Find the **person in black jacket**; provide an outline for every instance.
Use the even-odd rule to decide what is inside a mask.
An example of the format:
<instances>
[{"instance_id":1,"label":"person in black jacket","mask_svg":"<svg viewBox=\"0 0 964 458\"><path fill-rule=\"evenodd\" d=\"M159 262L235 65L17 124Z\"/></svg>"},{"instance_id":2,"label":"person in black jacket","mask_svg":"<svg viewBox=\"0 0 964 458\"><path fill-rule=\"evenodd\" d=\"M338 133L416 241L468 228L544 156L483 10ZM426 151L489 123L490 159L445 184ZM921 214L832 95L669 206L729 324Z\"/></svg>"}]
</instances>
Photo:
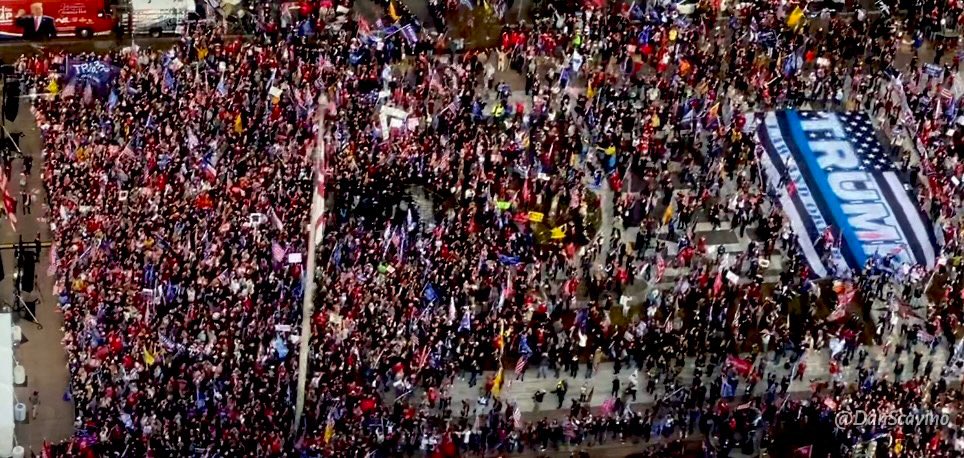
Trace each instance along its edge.
<instances>
[{"instance_id":1,"label":"person in black jacket","mask_svg":"<svg viewBox=\"0 0 964 458\"><path fill-rule=\"evenodd\" d=\"M30 40L43 40L57 36L54 22L54 18L44 15L42 3L38 2L30 5L30 15L26 15L24 10L18 11L16 18L16 25L23 30L23 38Z\"/></svg>"}]
</instances>

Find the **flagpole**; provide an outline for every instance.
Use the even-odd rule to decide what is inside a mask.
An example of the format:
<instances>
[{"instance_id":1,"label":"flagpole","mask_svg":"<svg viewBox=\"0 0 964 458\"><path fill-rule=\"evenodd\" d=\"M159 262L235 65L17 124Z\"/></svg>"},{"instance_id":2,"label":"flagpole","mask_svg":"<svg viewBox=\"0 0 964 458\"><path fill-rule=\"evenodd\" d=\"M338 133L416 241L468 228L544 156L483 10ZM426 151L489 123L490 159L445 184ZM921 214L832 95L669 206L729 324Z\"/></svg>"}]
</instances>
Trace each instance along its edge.
<instances>
[{"instance_id":1,"label":"flagpole","mask_svg":"<svg viewBox=\"0 0 964 458\"><path fill-rule=\"evenodd\" d=\"M304 291L302 309L301 335L299 344L299 362L297 384L297 394L295 410L295 420L292 425L293 431L297 431L300 424L304 408L305 398L305 390L309 360L310 342L312 335L312 327L313 303L315 291L316 247L317 243L323 239L323 218L325 210L324 194L325 152L325 142L324 111L329 103L326 96L323 92L319 100L318 127L318 139L313 155L315 189L313 190L310 217L308 225L308 241Z\"/></svg>"}]
</instances>

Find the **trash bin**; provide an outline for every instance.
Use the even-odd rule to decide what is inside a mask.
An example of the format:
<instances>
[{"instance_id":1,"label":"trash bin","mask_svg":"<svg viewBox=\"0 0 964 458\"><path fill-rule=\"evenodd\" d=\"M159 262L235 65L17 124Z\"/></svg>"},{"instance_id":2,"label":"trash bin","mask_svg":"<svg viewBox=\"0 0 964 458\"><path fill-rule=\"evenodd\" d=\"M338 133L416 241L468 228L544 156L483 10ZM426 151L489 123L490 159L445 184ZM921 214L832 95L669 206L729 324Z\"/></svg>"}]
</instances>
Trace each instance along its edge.
<instances>
[{"instance_id":1,"label":"trash bin","mask_svg":"<svg viewBox=\"0 0 964 458\"><path fill-rule=\"evenodd\" d=\"M25 371L24 367L17 362L14 368L13 373L14 383L17 385L21 385L25 383L26 377Z\"/></svg>"},{"instance_id":2,"label":"trash bin","mask_svg":"<svg viewBox=\"0 0 964 458\"><path fill-rule=\"evenodd\" d=\"M25 452L25 450L23 446L15 446L12 450L12 458L24 458Z\"/></svg>"},{"instance_id":3,"label":"trash bin","mask_svg":"<svg viewBox=\"0 0 964 458\"><path fill-rule=\"evenodd\" d=\"M25 404L19 401L15 406L15 421L22 422L26 420L27 416L27 408Z\"/></svg>"}]
</instances>

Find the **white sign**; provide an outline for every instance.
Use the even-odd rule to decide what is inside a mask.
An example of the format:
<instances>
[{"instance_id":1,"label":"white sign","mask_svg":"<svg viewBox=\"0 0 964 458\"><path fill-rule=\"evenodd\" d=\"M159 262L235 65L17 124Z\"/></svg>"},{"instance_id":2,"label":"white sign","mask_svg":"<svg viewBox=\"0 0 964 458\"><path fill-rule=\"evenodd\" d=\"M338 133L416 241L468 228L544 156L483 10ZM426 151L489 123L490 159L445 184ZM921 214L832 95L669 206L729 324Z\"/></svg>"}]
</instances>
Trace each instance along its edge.
<instances>
[{"instance_id":1,"label":"white sign","mask_svg":"<svg viewBox=\"0 0 964 458\"><path fill-rule=\"evenodd\" d=\"M288 255L288 263L291 264L298 264L302 262L303 256L302 258L302 253L291 253L289 254Z\"/></svg>"},{"instance_id":2,"label":"white sign","mask_svg":"<svg viewBox=\"0 0 964 458\"><path fill-rule=\"evenodd\" d=\"M388 134L391 128L400 128L405 125L406 120L408 117L408 112L400 109L388 106L383 106L380 111L379 114L380 123L383 135L387 137Z\"/></svg>"},{"instance_id":3,"label":"white sign","mask_svg":"<svg viewBox=\"0 0 964 458\"><path fill-rule=\"evenodd\" d=\"M257 226L264 223L266 220L266 216L261 213L250 213L248 220L249 224L253 226Z\"/></svg>"}]
</instances>

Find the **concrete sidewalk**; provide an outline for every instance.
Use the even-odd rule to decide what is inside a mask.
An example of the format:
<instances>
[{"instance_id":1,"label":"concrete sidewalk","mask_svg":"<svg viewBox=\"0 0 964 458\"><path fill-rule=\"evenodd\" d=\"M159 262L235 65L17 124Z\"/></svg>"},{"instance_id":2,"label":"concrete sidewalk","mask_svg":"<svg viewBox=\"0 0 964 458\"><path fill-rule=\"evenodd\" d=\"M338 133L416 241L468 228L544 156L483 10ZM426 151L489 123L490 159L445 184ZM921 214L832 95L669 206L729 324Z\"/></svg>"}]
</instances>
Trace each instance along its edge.
<instances>
[{"instance_id":1,"label":"concrete sidewalk","mask_svg":"<svg viewBox=\"0 0 964 458\"><path fill-rule=\"evenodd\" d=\"M45 440L52 442L68 438L73 434L74 411L72 402L64 402L63 396L67 388L68 375L66 354L62 344L63 335L63 316L59 311L56 298L52 296L53 278L47 275L49 264L49 248L43 248L37 267L35 287L39 292L41 300L37 308L37 317L43 328L15 315L15 320L22 329L24 340L15 352L15 359L24 366L27 377L26 385L16 388L17 399L28 407L28 421L18 425L16 430L17 442L27 450L39 453ZM21 235L27 248L33 250L33 242L38 233L42 241L50 241L51 237L45 211L47 197L43 189L41 175L43 170L42 141L28 99L22 98L19 112L15 122L6 121L5 125L9 132L23 134L20 144L22 153L33 158L32 170L26 181L27 192L34 198L30 214L25 214L20 201L20 179L23 168L23 160L14 160L9 192L17 201L18 222L15 232L6 218L0 221L0 243L16 243ZM14 300L14 282L15 262L13 250L3 250L0 254L6 276L0 284L0 301L11 304ZM30 418L31 404L28 399L35 390L40 394L36 418Z\"/></svg>"}]
</instances>

